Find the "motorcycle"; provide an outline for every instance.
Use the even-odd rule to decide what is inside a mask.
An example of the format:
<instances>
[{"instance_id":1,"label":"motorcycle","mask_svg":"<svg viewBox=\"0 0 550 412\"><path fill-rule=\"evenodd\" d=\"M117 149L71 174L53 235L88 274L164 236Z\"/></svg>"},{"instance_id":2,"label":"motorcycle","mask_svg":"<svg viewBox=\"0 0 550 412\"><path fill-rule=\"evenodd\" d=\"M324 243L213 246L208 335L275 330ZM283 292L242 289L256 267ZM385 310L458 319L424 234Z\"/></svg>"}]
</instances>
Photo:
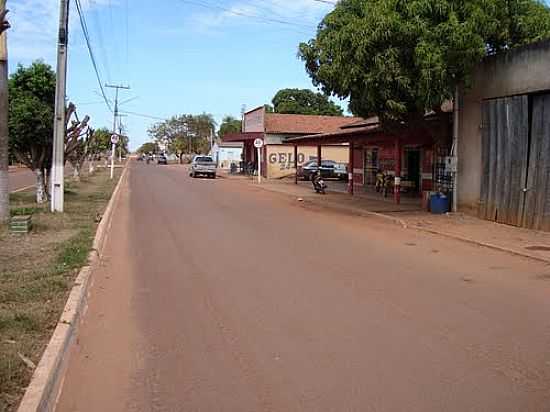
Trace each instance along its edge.
<instances>
[{"instance_id":1,"label":"motorcycle","mask_svg":"<svg viewBox=\"0 0 550 412\"><path fill-rule=\"evenodd\" d=\"M327 186L320 174L320 172L317 172L313 178L312 180L312 184L314 189L316 193L325 194L326 194L326 190Z\"/></svg>"}]
</instances>

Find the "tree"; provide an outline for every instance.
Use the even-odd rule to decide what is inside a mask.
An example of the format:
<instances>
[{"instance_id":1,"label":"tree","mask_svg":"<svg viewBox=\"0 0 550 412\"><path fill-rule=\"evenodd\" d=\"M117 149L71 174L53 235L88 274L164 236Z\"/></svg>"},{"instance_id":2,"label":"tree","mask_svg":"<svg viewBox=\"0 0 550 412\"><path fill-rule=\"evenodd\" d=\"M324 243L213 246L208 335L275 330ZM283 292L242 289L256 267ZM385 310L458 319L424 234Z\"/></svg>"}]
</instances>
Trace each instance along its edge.
<instances>
[{"instance_id":1,"label":"tree","mask_svg":"<svg viewBox=\"0 0 550 412\"><path fill-rule=\"evenodd\" d=\"M221 138L227 134L234 133L241 133L242 124L241 120L235 118L231 116L225 116L222 120L218 133L218 136Z\"/></svg>"},{"instance_id":2,"label":"tree","mask_svg":"<svg viewBox=\"0 0 550 412\"><path fill-rule=\"evenodd\" d=\"M208 150L210 138L213 138L213 130L216 124L212 115L204 113L199 115L194 115L186 114L175 116L165 121L154 124L148 131L149 136L158 144L166 147L168 151L176 155L181 163L184 154L197 154L204 153Z\"/></svg>"},{"instance_id":3,"label":"tree","mask_svg":"<svg viewBox=\"0 0 550 412\"><path fill-rule=\"evenodd\" d=\"M73 176L76 181L80 180L80 176L81 168L88 154L88 150L92 134L88 124L90 118L86 115L81 121L76 112L76 106L71 102L66 112L66 119L67 123L64 150L64 162L69 161L73 167ZM75 119L71 120L74 114Z\"/></svg>"},{"instance_id":4,"label":"tree","mask_svg":"<svg viewBox=\"0 0 550 412\"><path fill-rule=\"evenodd\" d=\"M17 159L31 169L36 174L36 199L39 204L47 201L46 181L45 177L51 166L52 154L55 93L56 78L55 74L50 66L40 61L36 61L29 67L18 66L16 72L12 74L9 80L9 119L8 123L10 147Z\"/></svg>"},{"instance_id":5,"label":"tree","mask_svg":"<svg viewBox=\"0 0 550 412\"><path fill-rule=\"evenodd\" d=\"M314 85L321 87L324 92L350 101L350 109L354 114L365 117L376 113L384 123L398 123L421 119L426 111L439 109L445 100L452 98L456 86L468 84L473 67L486 55L546 37L550 34L550 13L549 8L534 0L341 0L320 24L315 38L299 45L299 54Z\"/></svg>"},{"instance_id":6,"label":"tree","mask_svg":"<svg viewBox=\"0 0 550 412\"><path fill-rule=\"evenodd\" d=\"M143 154L154 153L158 153L159 149L157 144L153 142L146 142L140 146L137 151L138 153Z\"/></svg>"},{"instance_id":7,"label":"tree","mask_svg":"<svg viewBox=\"0 0 550 412\"><path fill-rule=\"evenodd\" d=\"M275 113L305 114L310 115L319 115L340 116L344 113L341 108L327 98L327 96L321 93L316 93L308 89L282 89L276 93L272 101Z\"/></svg>"}]
</instances>

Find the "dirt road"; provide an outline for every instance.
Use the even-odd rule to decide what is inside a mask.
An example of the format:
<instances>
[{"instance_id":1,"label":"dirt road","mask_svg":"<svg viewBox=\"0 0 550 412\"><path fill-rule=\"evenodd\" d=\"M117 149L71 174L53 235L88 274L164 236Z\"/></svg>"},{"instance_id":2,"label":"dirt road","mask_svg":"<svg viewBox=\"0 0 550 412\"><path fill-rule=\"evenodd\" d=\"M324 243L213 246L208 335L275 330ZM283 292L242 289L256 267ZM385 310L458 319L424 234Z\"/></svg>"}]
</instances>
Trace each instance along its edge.
<instances>
[{"instance_id":1,"label":"dirt road","mask_svg":"<svg viewBox=\"0 0 550 412\"><path fill-rule=\"evenodd\" d=\"M70 363L58 411L286 411L550 411L550 268L520 258L408 230L375 220L313 210L283 196L248 187L242 181L190 179L181 167L133 164L116 212L103 264L95 270L89 309Z\"/></svg>"}]
</instances>

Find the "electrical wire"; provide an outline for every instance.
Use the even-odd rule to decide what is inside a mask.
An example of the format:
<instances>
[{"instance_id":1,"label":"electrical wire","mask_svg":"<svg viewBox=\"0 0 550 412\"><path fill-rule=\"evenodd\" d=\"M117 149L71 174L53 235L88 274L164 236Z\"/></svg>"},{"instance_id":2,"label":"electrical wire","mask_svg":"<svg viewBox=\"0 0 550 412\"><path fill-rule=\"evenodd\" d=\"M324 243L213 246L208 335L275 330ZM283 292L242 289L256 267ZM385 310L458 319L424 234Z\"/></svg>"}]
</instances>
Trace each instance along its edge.
<instances>
[{"instance_id":1,"label":"electrical wire","mask_svg":"<svg viewBox=\"0 0 550 412\"><path fill-rule=\"evenodd\" d=\"M256 19L265 23L276 23L288 26L294 26L304 28L312 29L313 27L308 25L292 22L285 20L266 17L246 13L234 10L217 5L212 4L204 2L197 0L179 0L183 3L190 4L210 9L215 9L219 10L238 16ZM303 31L293 30L303 34L309 35L311 34Z\"/></svg>"},{"instance_id":2,"label":"electrical wire","mask_svg":"<svg viewBox=\"0 0 550 412\"><path fill-rule=\"evenodd\" d=\"M81 0L75 0L75 2L81 26L84 36L89 54L95 74L100 88L101 94L108 108L111 112L113 111L110 104L105 92L94 54L91 44L91 42L85 18L80 1Z\"/></svg>"},{"instance_id":3,"label":"electrical wire","mask_svg":"<svg viewBox=\"0 0 550 412\"><path fill-rule=\"evenodd\" d=\"M101 20L99 19L97 10L94 11L92 7L90 7L90 13L92 16L93 26L97 27L96 28L95 33L96 33L99 46L100 57L103 59L103 67L105 70L107 77L107 81L111 83L111 73L106 51ZM97 5L97 0L90 0L91 4ZM89 20L86 21L89 22Z\"/></svg>"},{"instance_id":4,"label":"electrical wire","mask_svg":"<svg viewBox=\"0 0 550 412\"><path fill-rule=\"evenodd\" d=\"M134 112L128 111L120 111L120 113L140 117L146 118L154 120L166 121L169 120L169 119L151 115Z\"/></svg>"}]
</instances>

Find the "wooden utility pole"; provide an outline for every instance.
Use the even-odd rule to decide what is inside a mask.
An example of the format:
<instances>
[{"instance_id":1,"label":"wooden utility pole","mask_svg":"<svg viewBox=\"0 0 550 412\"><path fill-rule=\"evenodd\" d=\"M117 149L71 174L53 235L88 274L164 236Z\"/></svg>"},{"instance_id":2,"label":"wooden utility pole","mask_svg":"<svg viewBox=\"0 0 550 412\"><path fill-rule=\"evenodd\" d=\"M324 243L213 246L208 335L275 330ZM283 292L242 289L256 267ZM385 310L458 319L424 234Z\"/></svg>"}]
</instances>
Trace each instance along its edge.
<instances>
[{"instance_id":1,"label":"wooden utility pole","mask_svg":"<svg viewBox=\"0 0 550 412\"><path fill-rule=\"evenodd\" d=\"M9 216L9 173L8 128L8 66L7 43L7 36L6 31L9 27L9 23L5 19L7 13L6 6L6 0L0 0L0 224L8 222Z\"/></svg>"},{"instance_id":2,"label":"wooden utility pole","mask_svg":"<svg viewBox=\"0 0 550 412\"><path fill-rule=\"evenodd\" d=\"M66 89L67 67L68 28L69 14L69 0L60 0L60 12L58 37L57 60L56 88L54 126L54 134L50 192L51 194L51 212L64 212L64 156L66 129Z\"/></svg>"}]
</instances>

